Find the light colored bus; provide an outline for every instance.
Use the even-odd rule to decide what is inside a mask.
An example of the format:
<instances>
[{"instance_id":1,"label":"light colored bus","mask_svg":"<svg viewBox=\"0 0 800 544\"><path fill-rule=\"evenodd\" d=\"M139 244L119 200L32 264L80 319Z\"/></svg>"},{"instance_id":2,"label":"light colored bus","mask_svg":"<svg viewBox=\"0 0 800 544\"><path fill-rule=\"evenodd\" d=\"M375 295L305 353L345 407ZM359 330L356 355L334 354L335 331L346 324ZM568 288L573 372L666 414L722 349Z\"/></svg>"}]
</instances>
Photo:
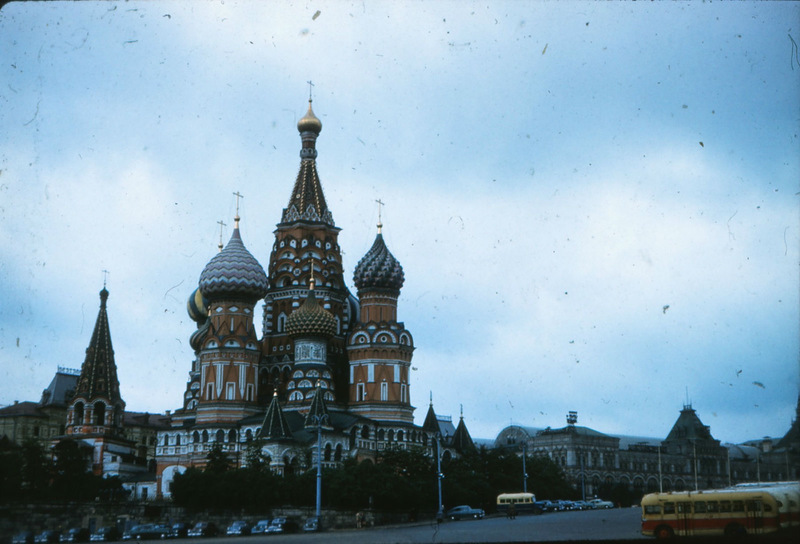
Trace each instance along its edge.
<instances>
[{"instance_id":1,"label":"light colored bus","mask_svg":"<svg viewBox=\"0 0 800 544\"><path fill-rule=\"evenodd\" d=\"M779 527L784 528L800 525L800 482L782 481L784 482L752 483L737 484L734 488L739 489L752 489L763 488L768 489L771 494L775 496L779 503Z\"/></svg>"},{"instance_id":2,"label":"light colored bus","mask_svg":"<svg viewBox=\"0 0 800 544\"><path fill-rule=\"evenodd\" d=\"M498 512L507 513L509 507L513 504L515 509L518 514L527 513L525 512L541 513L541 509L535 505L536 499L534 493L504 493L497 496L496 506Z\"/></svg>"},{"instance_id":3,"label":"light colored bus","mask_svg":"<svg viewBox=\"0 0 800 544\"><path fill-rule=\"evenodd\" d=\"M674 536L699 536L722 535L730 537L775 532L781 527L780 510L783 505L777 494L772 491L779 488L762 487L735 487L724 489L687 492L652 493L644 496L641 503L642 511L642 534L668 540Z\"/></svg>"}]
</instances>

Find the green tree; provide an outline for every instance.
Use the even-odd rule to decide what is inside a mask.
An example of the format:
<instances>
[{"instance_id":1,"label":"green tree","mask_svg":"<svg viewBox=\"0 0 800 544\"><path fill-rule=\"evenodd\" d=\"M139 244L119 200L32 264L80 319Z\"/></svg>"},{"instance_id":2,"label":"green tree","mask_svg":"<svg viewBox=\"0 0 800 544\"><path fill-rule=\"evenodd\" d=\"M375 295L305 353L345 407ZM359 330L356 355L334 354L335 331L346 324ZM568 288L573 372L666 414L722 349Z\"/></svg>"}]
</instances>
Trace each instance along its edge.
<instances>
[{"instance_id":1,"label":"green tree","mask_svg":"<svg viewBox=\"0 0 800 544\"><path fill-rule=\"evenodd\" d=\"M226 453L224 452L220 443L214 441L207 456L207 461L205 471L214 474L220 474L229 470L230 466L230 461Z\"/></svg>"}]
</instances>

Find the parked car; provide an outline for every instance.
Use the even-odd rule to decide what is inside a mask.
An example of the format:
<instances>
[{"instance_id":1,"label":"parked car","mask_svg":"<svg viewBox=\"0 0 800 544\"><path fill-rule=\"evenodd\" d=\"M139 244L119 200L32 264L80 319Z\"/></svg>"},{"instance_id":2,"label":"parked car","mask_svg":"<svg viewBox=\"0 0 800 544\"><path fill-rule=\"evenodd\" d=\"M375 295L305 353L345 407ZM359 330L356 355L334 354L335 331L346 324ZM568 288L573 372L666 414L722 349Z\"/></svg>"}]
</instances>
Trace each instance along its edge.
<instances>
[{"instance_id":1,"label":"parked car","mask_svg":"<svg viewBox=\"0 0 800 544\"><path fill-rule=\"evenodd\" d=\"M253 526L251 530L251 534L255 535L256 534L263 534L267 533L269 525L271 520L267 519L264 519L259 521Z\"/></svg>"},{"instance_id":2,"label":"parked car","mask_svg":"<svg viewBox=\"0 0 800 544\"><path fill-rule=\"evenodd\" d=\"M181 522L177 522L172 525L168 534L167 533L167 538L184 538L188 536L188 532L191 527L188 523Z\"/></svg>"},{"instance_id":3,"label":"parked car","mask_svg":"<svg viewBox=\"0 0 800 544\"><path fill-rule=\"evenodd\" d=\"M599 509L609 509L614 508L614 504L612 502L603 500L598 498L592 499L588 501L592 508Z\"/></svg>"},{"instance_id":4,"label":"parked car","mask_svg":"<svg viewBox=\"0 0 800 544\"><path fill-rule=\"evenodd\" d=\"M574 502L569 500L558 500L554 502L556 502L558 506L558 509L562 511L566 511L575 509L574 504Z\"/></svg>"},{"instance_id":5,"label":"parked car","mask_svg":"<svg viewBox=\"0 0 800 544\"><path fill-rule=\"evenodd\" d=\"M45 530L34 537L34 544L58 544L60 537L60 532L56 531L49 530Z\"/></svg>"},{"instance_id":6,"label":"parked car","mask_svg":"<svg viewBox=\"0 0 800 544\"><path fill-rule=\"evenodd\" d=\"M294 519L285 517L279 517L272 520L267 530L268 533L293 533L299 531L299 524Z\"/></svg>"},{"instance_id":7,"label":"parked car","mask_svg":"<svg viewBox=\"0 0 800 544\"><path fill-rule=\"evenodd\" d=\"M251 525L247 522L242 520L238 520L231 523L228 527L226 533L229 536L243 536L251 534Z\"/></svg>"},{"instance_id":8,"label":"parked car","mask_svg":"<svg viewBox=\"0 0 800 544\"><path fill-rule=\"evenodd\" d=\"M309 518L304 522L303 529L304 532L317 532L321 530L321 526L319 518L315 517L311 517L313 518Z\"/></svg>"},{"instance_id":9,"label":"parked car","mask_svg":"<svg viewBox=\"0 0 800 544\"><path fill-rule=\"evenodd\" d=\"M88 528L78 527L69 529L61 534L60 539L60 543L73 543L88 542L90 537L90 532Z\"/></svg>"},{"instance_id":10,"label":"parked car","mask_svg":"<svg viewBox=\"0 0 800 544\"><path fill-rule=\"evenodd\" d=\"M557 504L552 501L546 500L542 500L534 502L534 508L538 508L543 513L553 512L558 510Z\"/></svg>"},{"instance_id":11,"label":"parked car","mask_svg":"<svg viewBox=\"0 0 800 544\"><path fill-rule=\"evenodd\" d=\"M33 532L29 531L24 531L14 535L11 540L12 544L34 544L34 539L35 537Z\"/></svg>"},{"instance_id":12,"label":"parked car","mask_svg":"<svg viewBox=\"0 0 800 544\"><path fill-rule=\"evenodd\" d=\"M605 501L602 499L591 499L593 500L587 501L592 508L614 508L614 503L610 501Z\"/></svg>"},{"instance_id":13,"label":"parked car","mask_svg":"<svg viewBox=\"0 0 800 544\"><path fill-rule=\"evenodd\" d=\"M467 505L461 505L449 509L446 513L446 517L451 520L476 519L482 519L485 515L485 510L473 508Z\"/></svg>"},{"instance_id":14,"label":"parked car","mask_svg":"<svg viewBox=\"0 0 800 544\"><path fill-rule=\"evenodd\" d=\"M205 537L216 536L220 533L215 523L211 522L200 521L195 524L187 533L189 537Z\"/></svg>"},{"instance_id":15,"label":"parked car","mask_svg":"<svg viewBox=\"0 0 800 544\"><path fill-rule=\"evenodd\" d=\"M170 531L169 527L165 525L147 524L143 524L132 527L129 531L124 532L122 536L122 540L143 540L162 539L166 538Z\"/></svg>"},{"instance_id":16,"label":"parked car","mask_svg":"<svg viewBox=\"0 0 800 544\"><path fill-rule=\"evenodd\" d=\"M91 542L112 542L120 540L121 536L120 531L115 527L111 526L109 527L103 527L94 532L91 536L90 539Z\"/></svg>"},{"instance_id":17,"label":"parked car","mask_svg":"<svg viewBox=\"0 0 800 544\"><path fill-rule=\"evenodd\" d=\"M588 501L579 500L573 502L573 509L576 510L584 510L591 509L591 506L586 502Z\"/></svg>"}]
</instances>

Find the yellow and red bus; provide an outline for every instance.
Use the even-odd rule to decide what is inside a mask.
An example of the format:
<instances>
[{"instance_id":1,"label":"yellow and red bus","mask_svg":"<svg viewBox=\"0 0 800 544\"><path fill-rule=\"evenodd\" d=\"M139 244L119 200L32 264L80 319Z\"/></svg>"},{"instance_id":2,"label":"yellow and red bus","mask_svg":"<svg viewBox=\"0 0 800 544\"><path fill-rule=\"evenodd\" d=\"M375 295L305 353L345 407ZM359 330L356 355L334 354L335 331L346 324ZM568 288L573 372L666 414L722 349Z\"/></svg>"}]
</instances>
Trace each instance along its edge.
<instances>
[{"instance_id":1,"label":"yellow and red bus","mask_svg":"<svg viewBox=\"0 0 800 544\"><path fill-rule=\"evenodd\" d=\"M790 524L789 508L783 504L787 493L787 486L750 486L692 492L652 493L644 496L641 503L642 511L642 535L666 539L676 536L700 536L723 535L730 537L774 532Z\"/></svg>"}]
</instances>

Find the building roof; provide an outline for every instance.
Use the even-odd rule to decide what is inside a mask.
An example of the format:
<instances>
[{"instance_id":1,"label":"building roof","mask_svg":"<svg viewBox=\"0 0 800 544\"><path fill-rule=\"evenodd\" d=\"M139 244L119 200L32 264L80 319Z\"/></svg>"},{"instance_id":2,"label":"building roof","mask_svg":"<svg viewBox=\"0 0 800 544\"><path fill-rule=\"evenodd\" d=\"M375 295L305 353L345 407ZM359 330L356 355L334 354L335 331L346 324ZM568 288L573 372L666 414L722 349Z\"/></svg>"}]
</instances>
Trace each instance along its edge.
<instances>
[{"instance_id":1,"label":"building roof","mask_svg":"<svg viewBox=\"0 0 800 544\"><path fill-rule=\"evenodd\" d=\"M667 437L665 441L688 440L696 439L709 440L714 440L711 435L709 427L704 425L690 405L685 405Z\"/></svg>"},{"instance_id":2,"label":"building roof","mask_svg":"<svg viewBox=\"0 0 800 544\"><path fill-rule=\"evenodd\" d=\"M71 402L76 390L78 379L80 374L79 370L68 369L59 367L50 384L43 392L40 402L41 405L54 406L65 406Z\"/></svg>"},{"instance_id":3,"label":"building roof","mask_svg":"<svg viewBox=\"0 0 800 544\"><path fill-rule=\"evenodd\" d=\"M76 388L75 398L81 398L88 402L92 402L97 399L104 399L112 404L124 404L120 395L118 379L107 314L107 301L109 293L104 286L100 293L101 304L93 333L86 354Z\"/></svg>"},{"instance_id":4,"label":"building roof","mask_svg":"<svg viewBox=\"0 0 800 544\"><path fill-rule=\"evenodd\" d=\"M259 438L274 440L283 440L292 438L292 434L277 397L276 391L271 402L267 409L259 434Z\"/></svg>"},{"instance_id":5,"label":"building roof","mask_svg":"<svg viewBox=\"0 0 800 544\"><path fill-rule=\"evenodd\" d=\"M155 429L167 429L171 427L171 419L169 416L162 414L152 414L148 412L135 412L125 411L123 414L123 425L127 427L135 426L152 428Z\"/></svg>"},{"instance_id":6,"label":"building roof","mask_svg":"<svg viewBox=\"0 0 800 544\"><path fill-rule=\"evenodd\" d=\"M47 415L40 410L41 406L39 403L28 401L22 401L0 408L0 417L17 417L21 416L38 417L47 417Z\"/></svg>"},{"instance_id":7,"label":"building roof","mask_svg":"<svg viewBox=\"0 0 800 544\"><path fill-rule=\"evenodd\" d=\"M330 337L336 334L337 326L334 316L327 310L320 306L316 298L313 278L311 279L308 295L302 305L296 310L291 313L286 321L286 332L293 337L311 336Z\"/></svg>"}]
</instances>

